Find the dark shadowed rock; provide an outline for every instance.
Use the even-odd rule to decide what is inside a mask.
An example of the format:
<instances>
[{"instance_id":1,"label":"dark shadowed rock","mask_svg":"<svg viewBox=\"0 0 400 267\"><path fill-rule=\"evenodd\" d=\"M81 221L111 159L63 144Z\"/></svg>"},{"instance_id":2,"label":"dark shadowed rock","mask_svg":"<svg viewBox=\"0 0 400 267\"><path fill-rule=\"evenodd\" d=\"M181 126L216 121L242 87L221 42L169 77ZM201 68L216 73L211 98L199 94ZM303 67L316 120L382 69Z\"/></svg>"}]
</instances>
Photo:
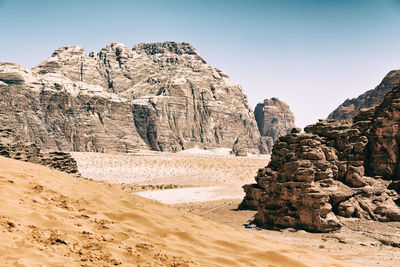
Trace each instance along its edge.
<instances>
[{"instance_id":1,"label":"dark shadowed rock","mask_svg":"<svg viewBox=\"0 0 400 267\"><path fill-rule=\"evenodd\" d=\"M396 88L387 93L382 103L376 107L372 116L372 122L367 134L369 142L367 146L366 170L366 174L370 176L380 176L385 179L396 180L400 180L400 128L400 87L396 87ZM356 118L357 120L361 120L361 118Z\"/></svg>"}]
</instances>

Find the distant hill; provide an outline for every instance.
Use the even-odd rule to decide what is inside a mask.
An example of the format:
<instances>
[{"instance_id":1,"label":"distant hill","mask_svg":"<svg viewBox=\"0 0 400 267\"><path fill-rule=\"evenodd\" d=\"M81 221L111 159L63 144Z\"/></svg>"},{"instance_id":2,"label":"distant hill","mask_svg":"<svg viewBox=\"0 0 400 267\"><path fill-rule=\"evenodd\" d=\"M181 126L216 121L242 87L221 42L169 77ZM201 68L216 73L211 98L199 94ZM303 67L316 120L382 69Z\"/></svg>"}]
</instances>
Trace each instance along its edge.
<instances>
[{"instance_id":1,"label":"distant hill","mask_svg":"<svg viewBox=\"0 0 400 267\"><path fill-rule=\"evenodd\" d=\"M382 103L384 97L386 93L393 89L395 86L400 84L400 70L393 70L387 74L379 85L374 89L368 91L361 95L356 98L348 99L336 109L327 117L330 119L348 119L352 118L357 115L360 111L362 109L376 106Z\"/></svg>"}]
</instances>

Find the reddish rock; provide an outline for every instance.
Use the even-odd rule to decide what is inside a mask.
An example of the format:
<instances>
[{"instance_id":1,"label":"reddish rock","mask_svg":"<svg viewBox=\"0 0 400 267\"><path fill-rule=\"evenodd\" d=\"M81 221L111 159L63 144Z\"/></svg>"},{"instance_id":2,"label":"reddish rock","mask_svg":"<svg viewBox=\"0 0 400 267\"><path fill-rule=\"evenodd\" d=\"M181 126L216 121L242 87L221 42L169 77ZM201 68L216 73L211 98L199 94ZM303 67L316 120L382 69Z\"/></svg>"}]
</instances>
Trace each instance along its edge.
<instances>
[{"instance_id":1,"label":"reddish rock","mask_svg":"<svg viewBox=\"0 0 400 267\"><path fill-rule=\"evenodd\" d=\"M400 157L399 153L400 139L400 87L397 87L386 95L384 101L375 110L372 120L372 124L368 132L368 138L369 142L367 147L368 151L366 162L366 173L370 176L381 176L385 179L391 179L400 180Z\"/></svg>"},{"instance_id":2,"label":"reddish rock","mask_svg":"<svg viewBox=\"0 0 400 267\"><path fill-rule=\"evenodd\" d=\"M322 120L305 128L305 134L294 131L287 135L280 137L272 150L271 161L266 168L260 169L256 177L257 184L243 186L246 195L240 207L258 210L254 220L257 225L264 228L290 228L303 229L315 232L327 232L340 229L341 225L337 216L360 218L381 221L400 221L400 214L398 188L398 184L375 176L382 176L386 179L398 179L397 168L399 161L398 141L400 118L400 87L388 94L383 103L375 109L366 110L355 117L353 121Z\"/></svg>"}]
</instances>

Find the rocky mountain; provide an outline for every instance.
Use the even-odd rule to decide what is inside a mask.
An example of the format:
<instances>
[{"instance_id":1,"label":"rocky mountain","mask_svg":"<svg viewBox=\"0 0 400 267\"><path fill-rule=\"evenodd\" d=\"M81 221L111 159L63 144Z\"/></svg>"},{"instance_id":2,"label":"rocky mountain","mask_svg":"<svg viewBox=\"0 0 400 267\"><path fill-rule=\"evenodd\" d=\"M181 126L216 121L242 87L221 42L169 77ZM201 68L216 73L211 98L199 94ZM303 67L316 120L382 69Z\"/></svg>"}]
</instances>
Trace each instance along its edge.
<instances>
[{"instance_id":1,"label":"rocky mountain","mask_svg":"<svg viewBox=\"0 0 400 267\"><path fill-rule=\"evenodd\" d=\"M340 217L350 217L370 220L385 221L400 221L400 183L399 176L400 154L398 137L400 133L400 85L389 92L379 106L362 111L351 120L323 120L305 128L305 134L295 129L289 134L280 138L273 148L271 161L266 168L260 169L256 177L256 184L244 185L246 195L240 208L256 209L255 221L260 227L271 228L290 227L318 232L327 232L339 229L341 225Z\"/></svg>"},{"instance_id":2,"label":"rocky mountain","mask_svg":"<svg viewBox=\"0 0 400 267\"><path fill-rule=\"evenodd\" d=\"M278 140L279 137L288 134L295 125L295 120L294 116L289 107L286 103L282 101L277 98L273 98L267 99L257 105L254 112L256 121L261 135L261 143L264 145L260 147L262 153L266 153L270 154L274 143Z\"/></svg>"},{"instance_id":3,"label":"rocky mountain","mask_svg":"<svg viewBox=\"0 0 400 267\"><path fill-rule=\"evenodd\" d=\"M190 44L186 43L164 42L165 43L138 44L132 50L122 44L112 43L96 53L86 53L81 46L60 47L51 56L30 71L14 63L0 63L0 126L13 128L23 139L37 144L44 149L68 151L129 152L138 149L149 149L161 151L177 151L197 146L202 148L231 147L238 139L245 140L246 151L257 153L260 135L252 112L240 86L232 81L224 72L210 66Z\"/></svg>"},{"instance_id":4,"label":"rocky mountain","mask_svg":"<svg viewBox=\"0 0 400 267\"><path fill-rule=\"evenodd\" d=\"M379 85L374 89L368 91L361 95L356 98L348 99L336 109L327 117L330 119L348 119L352 118L358 114L361 109L373 107L380 104L383 100L386 93L393 89L396 86L400 84L400 70L393 70L387 74Z\"/></svg>"}]
</instances>

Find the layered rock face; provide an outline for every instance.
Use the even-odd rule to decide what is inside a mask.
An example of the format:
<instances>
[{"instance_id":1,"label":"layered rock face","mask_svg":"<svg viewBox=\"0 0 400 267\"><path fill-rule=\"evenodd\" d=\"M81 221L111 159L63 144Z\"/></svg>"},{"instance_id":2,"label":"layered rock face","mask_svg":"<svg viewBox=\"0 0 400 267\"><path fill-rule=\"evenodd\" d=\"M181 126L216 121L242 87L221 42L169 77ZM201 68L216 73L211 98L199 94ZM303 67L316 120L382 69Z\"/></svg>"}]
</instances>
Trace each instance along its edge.
<instances>
[{"instance_id":1,"label":"layered rock face","mask_svg":"<svg viewBox=\"0 0 400 267\"><path fill-rule=\"evenodd\" d=\"M16 133L9 129L0 129L0 155L14 159L20 160L33 163L40 164L45 166L72 174L79 175L76 161L73 159L69 153L61 152L41 152L39 148L35 144L21 140Z\"/></svg>"},{"instance_id":2,"label":"layered rock face","mask_svg":"<svg viewBox=\"0 0 400 267\"><path fill-rule=\"evenodd\" d=\"M382 104L375 108L370 110L373 114L372 122L368 130L367 134L369 142L367 146L366 167L366 174L370 176L380 176L385 179L396 180L400 180L400 116L400 86L391 91L386 95Z\"/></svg>"},{"instance_id":3,"label":"layered rock face","mask_svg":"<svg viewBox=\"0 0 400 267\"><path fill-rule=\"evenodd\" d=\"M260 147L261 152L270 154L274 143L278 140L279 137L288 134L295 125L295 120L294 116L289 107L286 103L282 101L277 98L272 98L270 99L266 99L261 103L257 104L254 112L256 121L261 135L261 141L262 145Z\"/></svg>"},{"instance_id":4,"label":"layered rock face","mask_svg":"<svg viewBox=\"0 0 400 267\"><path fill-rule=\"evenodd\" d=\"M225 73L208 65L200 55L190 44L184 43L164 42L166 43L140 44L131 49L121 44L112 43L98 53L85 53L82 47L62 47L56 50L51 57L31 70L24 69L18 65L9 63L0 63L0 125L13 127L19 130L22 137L37 144L45 149L68 151L128 152L140 149L149 149L163 151L177 151L197 146L202 148L231 147L238 138L246 140L246 151L258 153L259 135L253 113L249 108L247 100L240 86L231 81Z\"/></svg>"},{"instance_id":5,"label":"layered rock face","mask_svg":"<svg viewBox=\"0 0 400 267\"><path fill-rule=\"evenodd\" d=\"M400 86L387 93L384 101L380 106L363 111L352 120L343 121L331 120L322 120L316 124L305 127L305 133L300 133L295 129L289 134L280 138L273 148L271 161L266 168L260 169L256 177L256 184L244 185L246 195L240 207L258 210L254 221L260 226L266 228L290 227L318 232L327 232L338 229L342 226L337 216L361 218L382 221L400 221L400 191L398 169L400 163L399 146L398 142L400 119Z\"/></svg>"},{"instance_id":6,"label":"layered rock face","mask_svg":"<svg viewBox=\"0 0 400 267\"><path fill-rule=\"evenodd\" d=\"M393 70L387 74L379 85L374 89L368 91L361 95L356 98L348 99L336 109L327 117L330 119L351 119L359 113L361 109L373 107L379 105L383 100L386 93L387 93L395 87L400 84L400 70Z\"/></svg>"}]
</instances>

